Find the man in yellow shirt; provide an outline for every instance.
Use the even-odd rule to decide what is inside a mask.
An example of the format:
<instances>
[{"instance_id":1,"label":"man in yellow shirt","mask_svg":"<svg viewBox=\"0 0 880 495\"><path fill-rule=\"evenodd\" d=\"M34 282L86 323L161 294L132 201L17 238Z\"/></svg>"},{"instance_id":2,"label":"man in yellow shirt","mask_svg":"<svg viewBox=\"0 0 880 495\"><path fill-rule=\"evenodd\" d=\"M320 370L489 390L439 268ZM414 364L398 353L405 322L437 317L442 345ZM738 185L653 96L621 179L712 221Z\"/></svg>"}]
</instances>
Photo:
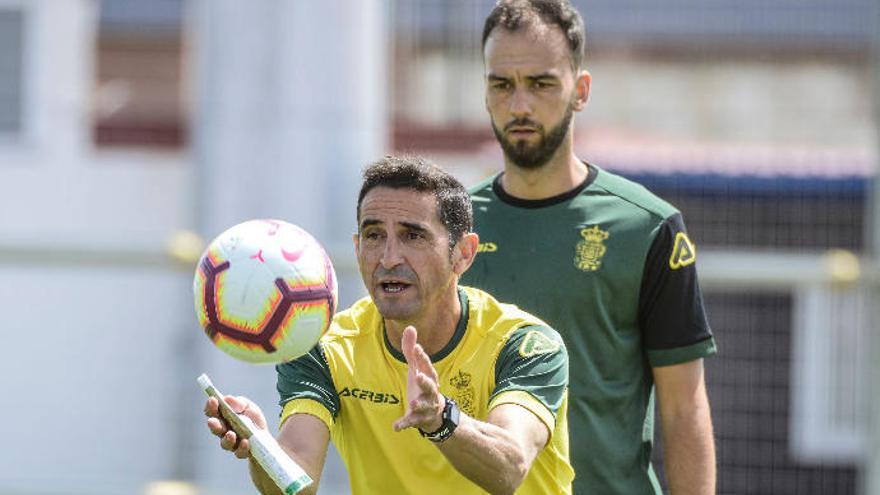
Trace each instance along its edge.
<instances>
[{"instance_id":1,"label":"man in yellow shirt","mask_svg":"<svg viewBox=\"0 0 880 495\"><path fill-rule=\"evenodd\" d=\"M458 278L472 263L478 246L469 194L456 179L419 157L387 157L366 168L358 203L358 229L354 241L360 272L370 295L336 316L328 332L308 355L278 366L278 388L283 409L278 442L315 481L305 493L316 491L330 439L335 443L349 471L353 494L448 493L458 495L486 493L570 494L573 472L568 461L566 407L568 375L567 353L559 335L540 320L513 306L499 303L485 292L458 286ZM217 413L217 401L211 398L206 405L209 429L221 439L221 446L242 458L248 457L247 439L239 441ZM231 406L265 428L265 419L257 406L245 398L227 396ZM250 461L252 479L262 493L280 493L258 465Z\"/></svg>"}]
</instances>

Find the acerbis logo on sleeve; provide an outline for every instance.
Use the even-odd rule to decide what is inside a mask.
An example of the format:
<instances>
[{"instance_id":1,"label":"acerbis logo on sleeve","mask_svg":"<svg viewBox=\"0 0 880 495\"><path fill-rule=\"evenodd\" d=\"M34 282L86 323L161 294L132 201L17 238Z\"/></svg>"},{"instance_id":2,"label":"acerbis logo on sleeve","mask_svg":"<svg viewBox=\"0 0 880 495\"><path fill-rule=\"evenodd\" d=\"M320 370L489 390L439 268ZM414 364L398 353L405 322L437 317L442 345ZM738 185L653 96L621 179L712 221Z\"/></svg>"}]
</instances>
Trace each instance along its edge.
<instances>
[{"instance_id":1,"label":"acerbis logo on sleeve","mask_svg":"<svg viewBox=\"0 0 880 495\"><path fill-rule=\"evenodd\" d=\"M672 251L669 262L670 268L674 270L694 264L696 260L696 247L684 232L678 232L675 238Z\"/></svg>"}]
</instances>

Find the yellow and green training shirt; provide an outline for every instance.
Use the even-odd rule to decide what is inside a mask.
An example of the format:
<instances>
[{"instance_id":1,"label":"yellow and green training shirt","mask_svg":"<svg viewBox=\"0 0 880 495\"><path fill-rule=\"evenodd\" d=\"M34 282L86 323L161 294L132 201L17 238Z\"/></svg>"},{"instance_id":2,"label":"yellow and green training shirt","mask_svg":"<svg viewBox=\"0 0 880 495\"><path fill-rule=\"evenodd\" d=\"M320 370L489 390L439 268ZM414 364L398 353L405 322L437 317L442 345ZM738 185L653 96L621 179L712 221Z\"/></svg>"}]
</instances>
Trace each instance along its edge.
<instances>
[{"instance_id":1,"label":"yellow and green training shirt","mask_svg":"<svg viewBox=\"0 0 880 495\"><path fill-rule=\"evenodd\" d=\"M353 494L408 494L421 493L466 495L486 493L458 472L431 442L421 437L415 428L394 433L391 425L405 413L407 366L403 355L390 345L381 316L370 298L364 298L347 310L337 314L327 334L311 352L299 359L276 366L283 422L292 414L304 413L315 416L327 425L333 442L347 467ZM430 358L438 374L440 392L456 401L463 413L484 422L493 407L511 402L529 410L545 424L551 434L547 446L540 452L517 494L569 494L574 473L569 463L566 411L568 375L567 352L559 334L540 320L510 305L500 303L486 293L475 289L459 287L462 315L450 344Z\"/></svg>"}]
</instances>

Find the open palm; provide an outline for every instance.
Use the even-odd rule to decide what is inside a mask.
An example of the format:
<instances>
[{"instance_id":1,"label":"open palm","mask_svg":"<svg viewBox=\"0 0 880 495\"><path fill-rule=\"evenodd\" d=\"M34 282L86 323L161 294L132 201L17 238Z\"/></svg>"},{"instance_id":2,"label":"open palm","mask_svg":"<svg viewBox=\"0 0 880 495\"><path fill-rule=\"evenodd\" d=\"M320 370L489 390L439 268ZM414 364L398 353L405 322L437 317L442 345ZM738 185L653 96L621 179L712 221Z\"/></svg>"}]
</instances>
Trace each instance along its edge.
<instances>
[{"instance_id":1,"label":"open palm","mask_svg":"<svg viewBox=\"0 0 880 495\"><path fill-rule=\"evenodd\" d=\"M412 427L417 427L424 431L431 432L439 429L442 423L442 413L445 403L445 399L439 391L438 376L426 352L417 342L417 333L415 327L409 326L404 330L402 338L402 350L408 366L405 414L394 423L394 430L399 431Z\"/></svg>"}]
</instances>

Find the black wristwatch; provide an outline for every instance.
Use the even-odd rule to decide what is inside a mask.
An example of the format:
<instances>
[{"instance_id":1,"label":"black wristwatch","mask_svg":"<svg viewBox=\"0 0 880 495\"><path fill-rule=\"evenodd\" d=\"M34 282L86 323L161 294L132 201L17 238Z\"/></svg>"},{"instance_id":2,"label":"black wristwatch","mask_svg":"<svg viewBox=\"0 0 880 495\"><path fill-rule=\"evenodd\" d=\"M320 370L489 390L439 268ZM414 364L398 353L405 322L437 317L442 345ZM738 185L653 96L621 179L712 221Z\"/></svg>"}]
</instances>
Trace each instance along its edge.
<instances>
[{"instance_id":1,"label":"black wristwatch","mask_svg":"<svg viewBox=\"0 0 880 495\"><path fill-rule=\"evenodd\" d=\"M442 414L442 422L439 428L433 432L425 432L419 428L419 431L422 436L435 443L441 443L450 438L460 422L460 410L454 400L444 396L445 404Z\"/></svg>"}]
</instances>

